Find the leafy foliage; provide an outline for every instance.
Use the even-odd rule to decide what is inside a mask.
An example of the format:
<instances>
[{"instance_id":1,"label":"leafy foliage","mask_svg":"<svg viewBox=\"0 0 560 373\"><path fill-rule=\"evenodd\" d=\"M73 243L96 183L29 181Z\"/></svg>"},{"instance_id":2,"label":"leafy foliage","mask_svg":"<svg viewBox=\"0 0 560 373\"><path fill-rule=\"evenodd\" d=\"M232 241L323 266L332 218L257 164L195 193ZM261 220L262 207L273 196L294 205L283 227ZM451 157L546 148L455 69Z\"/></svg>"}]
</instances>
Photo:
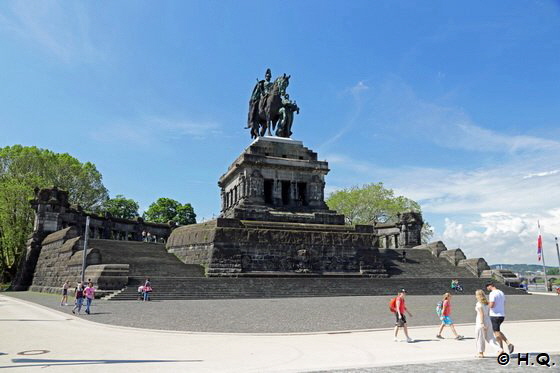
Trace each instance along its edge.
<instances>
[{"instance_id":1,"label":"leafy foliage","mask_svg":"<svg viewBox=\"0 0 560 373\"><path fill-rule=\"evenodd\" d=\"M126 219L133 219L139 216L138 210L140 205L135 201L131 199L127 199L124 195L118 195L114 198L112 198L105 201L102 207L102 211L110 213L114 217Z\"/></svg>"},{"instance_id":2,"label":"leafy foliage","mask_svg":"<svg viewBox=\"0 0 560 373\"><path fill-rule=\"evenodd\" d=\"M169 198L159 198L156 202L152 203L144 215L144 220L154 222L167 223L171 221L181 225L194 224L196 223L196 215L192 206L188 203L184 204L184 205L177 201Z\"/></svg>"},{"instance_id":3,"label":"leafy foliage","mask_svg":"<svg viewBox=\"0 0 560 373\"><path fill-rule=\"evenodd\" d=\"M394 191L383 186L383 183L371 183L360 187L356 186L349 188L337 191L331 194L326 201L327 205L332 209L345 215L346 224L369 224L382 223L397 217L397 214L405 212L421 212L421 206L416 202L403 196L395 196ZM433 230L429 224L425 221L422 231L422 242L428 242L433 234Z\"/></svg>"},{"instance_id":4,"label":"leafy foliage","mask_svg":"<svg viewBox=\"0 0 560 373\"><path fill-rule=\"evenodd\" d=\"M328 198L326 202L329 207L345 215L347 224L372 224L386 221L396 217L398 213L409 211L421 212L420 206L414 201L402 196L395 197L393 190L385 188L382 183L373 183L360 187L356 186L338 191L331 194Z\"/></svg>"},{"instance_id":5,"label":"leafy foliage","mask_svg":"<svg viewBox=\"0 0 560 373\"><path fill-rule=\"evenodd\" d=\"M68 154L60 154L44 149L16 145L0 148L0 270L5 280L15 274L15 267L25 247L25 243L32 230L34 214L28 201L34 197L34 188L57 187L69 191L69 201L74 204L80 204L84 209L97 212L108 197L107 191L102 182L102 176L91 162L82 163Z\"/></svg>"}]
</instances>

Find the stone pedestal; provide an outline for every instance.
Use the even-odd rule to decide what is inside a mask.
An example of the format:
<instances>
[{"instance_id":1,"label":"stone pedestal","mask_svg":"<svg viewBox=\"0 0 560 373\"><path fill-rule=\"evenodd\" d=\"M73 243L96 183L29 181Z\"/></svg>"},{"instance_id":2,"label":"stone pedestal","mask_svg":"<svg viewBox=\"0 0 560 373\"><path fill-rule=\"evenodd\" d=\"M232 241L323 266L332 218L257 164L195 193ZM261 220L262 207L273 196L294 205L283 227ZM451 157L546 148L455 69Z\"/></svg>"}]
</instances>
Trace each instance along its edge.
<instances>
[{"instance_id":1,"label":"stone pedestal","mask_svg":"<svg viewBox=\"0 0 560 373\"><path fill-rule=\"evenodd\" d=\"M220 179L218 183L221 190L222 207L220 217L244 220L276 221L323 224L344 224L344 216L329 210L324 200L325 176L329 171L327 161L318 161L316 153L303 146L301 141L278 137L259 137L231 164L228 170Z\"/></svg>"}]
</instances>

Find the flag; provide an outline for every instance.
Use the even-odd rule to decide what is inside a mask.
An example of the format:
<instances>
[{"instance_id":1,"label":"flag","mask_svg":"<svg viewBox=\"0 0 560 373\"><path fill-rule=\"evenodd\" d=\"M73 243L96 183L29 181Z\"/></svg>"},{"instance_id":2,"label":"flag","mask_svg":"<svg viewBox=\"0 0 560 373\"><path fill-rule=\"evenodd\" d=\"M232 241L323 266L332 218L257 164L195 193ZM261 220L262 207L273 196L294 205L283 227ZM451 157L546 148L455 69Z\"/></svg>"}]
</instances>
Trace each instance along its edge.
<instances>
[{"instance_id":1,"label":"flag","mask_svg":"<svg viewBox=\"0 0 560 373\"><path fill-rule=\"evenodd\" d=\"M537 243L537 252L538 260L540 263L542 256L542 238L541 233L540 224L538 221L538 229L539 231Z\"/></svg>"}]
</instances>

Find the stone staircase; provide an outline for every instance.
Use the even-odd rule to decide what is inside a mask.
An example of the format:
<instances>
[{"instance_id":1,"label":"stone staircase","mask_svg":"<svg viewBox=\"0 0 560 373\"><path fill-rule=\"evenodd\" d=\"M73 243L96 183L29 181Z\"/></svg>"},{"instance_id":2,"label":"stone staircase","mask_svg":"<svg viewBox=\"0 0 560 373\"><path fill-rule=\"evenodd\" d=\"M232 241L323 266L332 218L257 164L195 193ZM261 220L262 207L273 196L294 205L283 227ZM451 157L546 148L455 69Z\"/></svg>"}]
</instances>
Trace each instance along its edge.
<instances>
[{"instance_id":1,"label":"stone staircase","mask_svg":"<svg viewBox=\"0 0 560 373\"><path fill-rule=\"evenodd\" d=\"M463 278L477 278L475 275L463 267L454 266L446 259L442 257L435 257L430 250L425 249L379 249L383 258L385 266L390 277L395 278L403 277L410 278L452 278L456 277ZM401 262L402 254L403 250L406 252L406 262Z\"/></svg>"},{"instance_id":2,"label":"stone staircase","mask_svg":"<svg viewBox=\"0 0 560 373\"><path fill-rule=\"evenodd\" d=\"M465 294L474 294L475 290L483 287L487 280L478 278L465 269L452 265L447 259L434 257L429 250L419 249L406 249L406 263L401 261L402 249L385 249L380 251L391 278L373 278L344 274L333 274L322 276L315 274L264 274L254 275L244 274L237 277L227 277L223 278L205 277L201 266L184 264L166 251L164 245L132 241L90 240L90 247L98 250L101 256L102 263L130 264L128 286L106 298L112 300L137 300L137 287L144 282L145 278L149 276L153 289L152 300L228 299L346 296L360 296L393 295L402 287L406 288L410 295L421 295L442 294L450 290L450 282L457 277L464 288ZM505 293L512 294L523 294L519 290L502 286Z\"/></svg>"},{"instance_id":3,"label":"stone staircase","mask_svg":"<svg viewBox=\"0 0 560 373\"><path fill-rule=\"evenodd\" d=\"M97 249L101 256L101 263L106 264L129 264L129 277L135 278L156 277L162 278L169 277L204 277L204 267L197 265L190 265L182 263L176 256L167 252L164 244L149 243L134 241L100 240L96 239L89 241L89 247Z\"/></svg>"},{"instance_id":4,"label":"stone staircase","mask_svg":"<svg viewBox=\"0 0 560 373\"><path fill-rule=\"evenodd\" d=\"M439 278L393 278L383 279L339 276L325 277L300 276L289 278L253 278L249 277L229 278L190 278L186 277L166 278L150 278L153 287L152 300L175 300L220 299L281 298L300 297L371 296L396 294L397 290L403 287L408 291L409 295L440 295L450 290L450 281L457 277ZM137 300L137 286L142 282L142 278L133 278L130 285L120 293L111 298L111 300ZM471 278L458 278L464 289L464 294L474 294L476 289L483 289L487 279ZM524 292L497 284L506 294L524 294Z\"/></svg>"}]
</instances>

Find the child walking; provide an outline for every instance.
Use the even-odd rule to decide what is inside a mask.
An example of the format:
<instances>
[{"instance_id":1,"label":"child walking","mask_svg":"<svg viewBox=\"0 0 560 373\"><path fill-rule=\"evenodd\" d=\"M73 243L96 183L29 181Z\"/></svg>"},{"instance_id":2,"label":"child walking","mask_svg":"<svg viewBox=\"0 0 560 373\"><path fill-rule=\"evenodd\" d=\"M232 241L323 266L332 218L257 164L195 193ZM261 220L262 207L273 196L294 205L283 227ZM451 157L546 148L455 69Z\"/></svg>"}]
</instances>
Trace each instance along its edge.
<instances>
[{"instance_id":1,"label":"child walking","mask_svg":"<svg viewBox=\"0 0 560 373\"><path fill-rule=\"evenodd\" d=\"M450 316L451 314L451 299L452 295L449 293L444 293L442 301L442 308L441 319L442 323L436 336L436 337L440 339L444 339L441 334L445 326L449 326L455 336L455 339L462 340L464 337L456 332L453 322Z\"/></svg>"}]
</instances>

